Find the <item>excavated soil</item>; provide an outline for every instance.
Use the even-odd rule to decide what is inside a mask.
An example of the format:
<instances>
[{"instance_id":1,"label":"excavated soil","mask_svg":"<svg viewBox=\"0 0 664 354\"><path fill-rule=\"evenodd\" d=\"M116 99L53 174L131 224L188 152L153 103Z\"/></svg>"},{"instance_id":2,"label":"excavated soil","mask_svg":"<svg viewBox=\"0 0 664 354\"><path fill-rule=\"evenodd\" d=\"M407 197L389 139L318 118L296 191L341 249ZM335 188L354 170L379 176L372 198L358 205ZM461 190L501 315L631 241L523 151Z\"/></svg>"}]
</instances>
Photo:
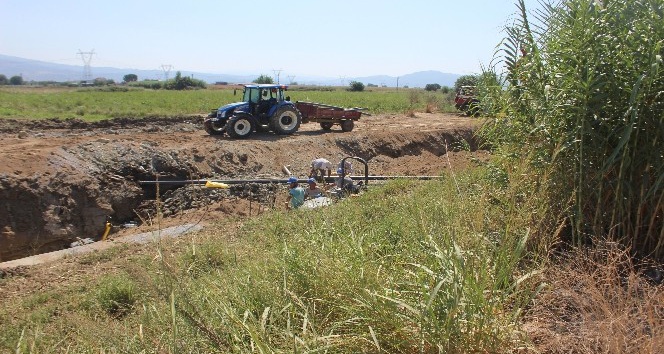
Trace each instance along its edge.
<instances>
[{"instance_id":1,"label":"excavated soil","mask_svg":"<svg viewBox=\"0 0 664 354\"><path fill-rule=\"evenodd\" d=\"M283 207L285 186L278 184L238 184L229 189L207 189L200 186L162 183L158 189L138 182L160 180L284 178L284 165L294 175L305 178L311 160L322 156L337 164L344 156L357 156L368 160L370 175L437 175L447 168L462 169L476 159L486 157L486 153L478 150L473 134L477 120L452 114L434 114L416 113L415 116L395 115L364 116L357 122L353 131L344 133L336 126L326 133L315 123L303 124L298 132L289 136L280 136L270 133L256 133L248 139L242 140L207 135L202 128L202 117L118 119L99 122L85 122L78 120L0 120L0 262L69 247L72 242L82 238L101 239L108 219L114 226L114 235L122 232L122 226L140 225L153 219L157 209L165 215L165 223L177 224L179 216L198 211L202 222L232 215L251 215L267 209ZM157 207L156 195L163 202Z\"/></svg>"}]
</instances>

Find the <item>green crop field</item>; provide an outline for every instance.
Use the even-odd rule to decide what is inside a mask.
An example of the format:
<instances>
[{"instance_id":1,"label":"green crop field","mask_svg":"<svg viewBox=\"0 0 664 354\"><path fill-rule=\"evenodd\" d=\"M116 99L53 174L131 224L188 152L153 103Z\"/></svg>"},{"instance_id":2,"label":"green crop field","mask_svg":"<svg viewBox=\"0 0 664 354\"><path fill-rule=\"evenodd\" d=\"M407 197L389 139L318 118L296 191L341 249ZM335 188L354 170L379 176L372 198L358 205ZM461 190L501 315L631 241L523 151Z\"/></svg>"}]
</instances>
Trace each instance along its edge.
<instances>
[{"instance_id":1,"label":"green crop field","mask_svg":"<svg viewBox=\"0 0 664 354\"><path fill-rule=\"evenodd\" d=\"M27 86L18 88L12 87L0 88L0 118L43 119L49 118L95 120L114 118L139 118L149 116L161 116L165 117L206 114L211 110L225 104L241 100L241 90L234 96L234 89L207 89L178 91L117 87L75 89L69 88L48 88ZM311 101L346 107L364 107L372 114L389 113L406 113L414 111L454 111L451 97L442 93L429 92L419 89L381 90L358 92L350 92L340 88L332 91L318 91L294 90L288 91L292 101Z\"/></svg>"}]
</instances>

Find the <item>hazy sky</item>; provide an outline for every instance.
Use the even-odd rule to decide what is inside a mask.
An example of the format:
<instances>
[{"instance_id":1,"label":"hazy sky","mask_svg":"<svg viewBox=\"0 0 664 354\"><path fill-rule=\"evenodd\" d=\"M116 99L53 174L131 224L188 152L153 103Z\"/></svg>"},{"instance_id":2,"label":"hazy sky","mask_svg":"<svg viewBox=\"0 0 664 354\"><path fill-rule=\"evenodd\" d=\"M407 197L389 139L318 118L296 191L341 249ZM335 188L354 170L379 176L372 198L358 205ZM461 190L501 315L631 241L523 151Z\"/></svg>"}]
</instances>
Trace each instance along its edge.
<instances>
[{"instance_id":1,"label":"hazy sky","mask_svg":"<svg viewBox=\"0 0 664 354\"><path fill-rule=\"evenodd\" d=\"M273 74L273 70L281 69L281 76L296 75L338 77L356 77L382 74L396 76L427 70L459 74L478 73L482 64L488 64L503 35L502 28L512 19L516 9L515 0L329 0L325 1L283 0L279 1L145 0L0 0L0 54L65 64L83 65L79 52L95 52L90 66L159 70L162 65L172 65L173 70L234 74ZM527 6L537 6L537 0L526 0Z\"/></svg>"}]
</instances>

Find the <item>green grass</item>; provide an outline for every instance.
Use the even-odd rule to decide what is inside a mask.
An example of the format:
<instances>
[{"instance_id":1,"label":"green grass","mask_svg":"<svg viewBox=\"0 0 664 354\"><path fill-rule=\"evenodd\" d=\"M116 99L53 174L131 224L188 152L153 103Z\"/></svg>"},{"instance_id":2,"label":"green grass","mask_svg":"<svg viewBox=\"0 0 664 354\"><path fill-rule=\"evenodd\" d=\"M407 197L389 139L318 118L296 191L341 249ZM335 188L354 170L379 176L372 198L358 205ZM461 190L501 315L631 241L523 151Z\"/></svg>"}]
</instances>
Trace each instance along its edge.
<instances>
[{"instance_id":1,"label":"green grass","mask_svg":"<svg viewBox=\"0 0 664 354\"><path fill-rule=\"evenodd\" d=\"M17 118L38 119L57 118L62 119L77 118L91 121L112 118L139 118L149 116L161 116L168 117L206 114L224 104L235 102L241 99L241 91L235 97L231 89L209 89L178 91L160 90L151 90L131 88L124 91L89 89L51 88L33 88L29 87L13 88L0 88L0 118ZM450 111L454 110L450 97L439 93L432 93L414 89L395 91L380 90L368 92L350 92L343 90L325 92L315 91L288 91L292 101L312 101L347 107L366 107L370 113L405 113L411 111L425 111L429 105L443 111Z\"/></svg>"},{"instance_id":2,"label":"green grass","mask_svg":"<svg viewBox=\"0 0 664 354\"><path fill-rule=\"evenodd\" d=\"M125 275L109 276L102 278L97 288L97 293L95 297L98 306L108 314L113 317L121 317L132 311L134 306L138 299L137 286L134 281Z\"/></svg>"},{"instance_id":3,"label":"green grass","mask_svg":"<svg viewBox=\"0 0 664 354\"><path fill-rule=\"evenodd\" d=\"M525 344L518 331L519 312L532 296L533 285L528 277L534 256L525 257L528 218L505 220L505 205L491 204L484 188L485 174L481 171L428 182L394 181L324 209L271 212L244 222L240 229L222 222L186 242L177 241L126 262L120 255L102 268L122 268L98 279L90 273L84 287L71 284L45 296L35 295L27 298L19 310L10 302L0 313L4 330L0 337L0 349L40 352L62 347L61 338L66 338L70 352L120 351L177 352L305 352L309 351L410 353L415 352L509 352ZM526 202L511 207L529 216L538 209Z\"/></svg>"}]
</instances>

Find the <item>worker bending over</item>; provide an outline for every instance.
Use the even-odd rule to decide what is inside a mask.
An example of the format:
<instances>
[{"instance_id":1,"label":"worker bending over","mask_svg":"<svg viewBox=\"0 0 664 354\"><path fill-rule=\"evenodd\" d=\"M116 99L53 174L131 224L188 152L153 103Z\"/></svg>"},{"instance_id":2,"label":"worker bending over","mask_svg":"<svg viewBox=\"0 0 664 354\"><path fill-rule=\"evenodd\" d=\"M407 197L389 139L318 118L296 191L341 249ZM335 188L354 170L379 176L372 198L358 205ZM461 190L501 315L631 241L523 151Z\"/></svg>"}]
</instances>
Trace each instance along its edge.
<instances>
[{"instance_id":1,"label":"worker bending over","mask_svg":"<svg viewBox=\"0 0 664 354\"><path fill-rule=\"evenodd\" d=\"M326 159L322 158L318 158L311 162L311 168L310 172L309 177L317 179L320 182L324 182L326 173L328 178L331 177L332 164Z\"/></svg>"}]
</instances>

